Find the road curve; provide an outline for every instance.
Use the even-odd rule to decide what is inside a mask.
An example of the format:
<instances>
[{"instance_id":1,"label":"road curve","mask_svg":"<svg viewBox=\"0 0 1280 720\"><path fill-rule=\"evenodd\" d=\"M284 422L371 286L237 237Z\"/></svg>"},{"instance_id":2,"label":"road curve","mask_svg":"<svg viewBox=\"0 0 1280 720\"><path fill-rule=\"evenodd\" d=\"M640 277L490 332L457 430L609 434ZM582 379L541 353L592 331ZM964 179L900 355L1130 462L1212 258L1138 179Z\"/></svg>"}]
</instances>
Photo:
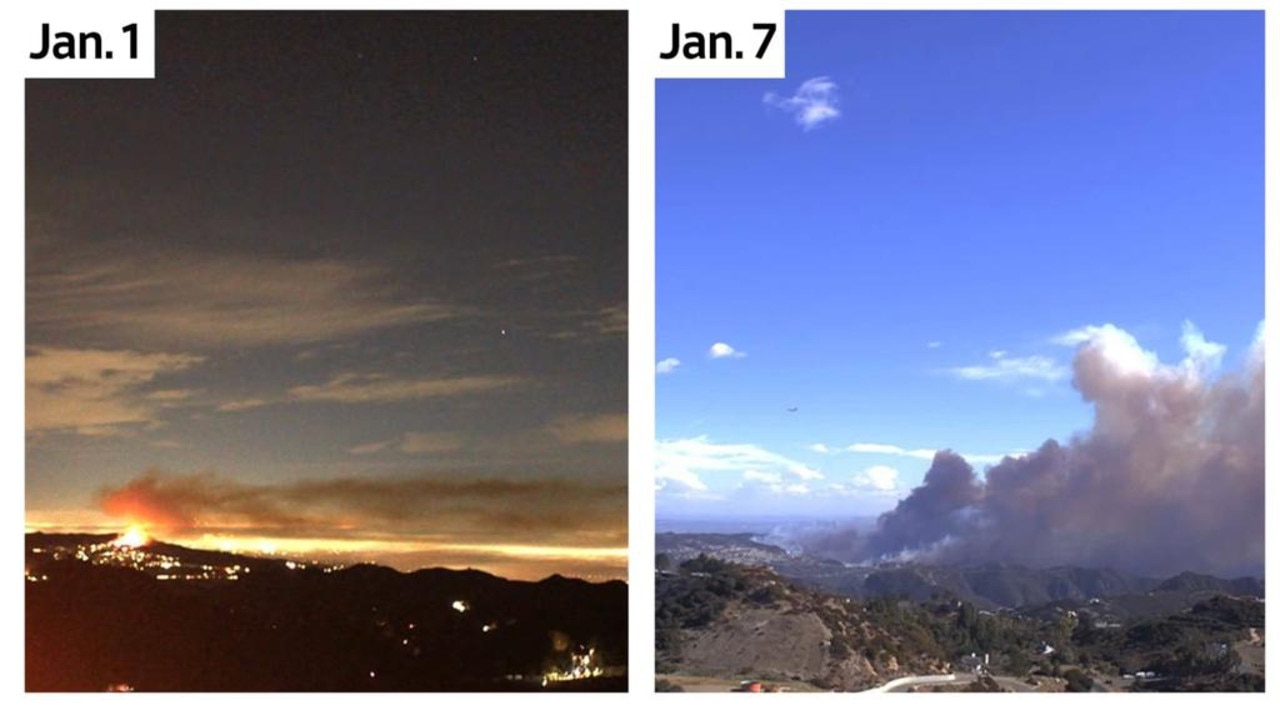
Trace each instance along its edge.
<instances>
[{"instance_id":1,"label":"road curve","mask_svg":"<svg viewBox=\"0 0 1280 720\"><path fill-rule=\"evenodd\" d=\"M958 677L954 674L942 675L910 676L896 678L876 687L861 691L861 693L885 693L900 687L915 685L923 685L954 682Z\"/></svg>"}]
</instances>

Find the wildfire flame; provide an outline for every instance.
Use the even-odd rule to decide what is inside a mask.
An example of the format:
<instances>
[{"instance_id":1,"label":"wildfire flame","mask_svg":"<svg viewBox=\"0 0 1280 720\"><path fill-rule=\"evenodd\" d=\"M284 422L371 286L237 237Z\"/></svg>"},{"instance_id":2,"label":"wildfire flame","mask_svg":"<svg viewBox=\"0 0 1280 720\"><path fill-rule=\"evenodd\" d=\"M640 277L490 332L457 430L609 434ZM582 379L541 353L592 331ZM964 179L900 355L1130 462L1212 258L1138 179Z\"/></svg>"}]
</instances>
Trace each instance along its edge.
<instances>
[{"instance_id":1,"label":"wildfire flame","mask_svg":"<svg viewBox=\"0 0 1280 720\"><path fill-rule=\"evenodd\" d=\"M115 539L112 544L118 547L136 548L148 544L151 540L146 531L141 525L131 525L126 531Z\"/></svg>"}]
</instances>

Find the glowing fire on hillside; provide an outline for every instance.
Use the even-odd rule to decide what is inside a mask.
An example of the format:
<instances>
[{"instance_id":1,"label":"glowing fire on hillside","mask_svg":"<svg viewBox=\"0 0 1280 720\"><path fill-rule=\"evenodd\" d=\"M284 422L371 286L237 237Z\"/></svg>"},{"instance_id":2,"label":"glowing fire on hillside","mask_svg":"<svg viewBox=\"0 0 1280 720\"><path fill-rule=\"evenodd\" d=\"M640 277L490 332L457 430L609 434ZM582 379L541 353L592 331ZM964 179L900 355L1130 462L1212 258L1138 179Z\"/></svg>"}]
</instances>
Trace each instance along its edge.
<instances>
[{"instance_id":1,"label":"glowing fire on hillside","mask_svg":"<svg viewBox=\"0 0 1280 720\"><path fill-rule=\"evenodd\" d=\"M145 529L139 525L131 525L127 530L115 539L111 544L117 547L136 548L149 544L151 540Z\"/></svg>"}]
</instances>

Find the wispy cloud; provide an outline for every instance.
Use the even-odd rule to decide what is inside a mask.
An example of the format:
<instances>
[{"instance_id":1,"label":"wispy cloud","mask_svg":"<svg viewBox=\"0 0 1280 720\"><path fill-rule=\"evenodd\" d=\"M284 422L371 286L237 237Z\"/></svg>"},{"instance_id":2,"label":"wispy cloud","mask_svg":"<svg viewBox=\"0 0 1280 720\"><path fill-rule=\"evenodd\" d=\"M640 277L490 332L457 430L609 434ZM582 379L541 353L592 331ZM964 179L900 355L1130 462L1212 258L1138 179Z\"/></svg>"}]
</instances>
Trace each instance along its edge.
<instances>
[{"instance_id":1,"label":"wispy cloud","mask_svg":"<svg viewBox=\"0 0 1280 720\"><path fill-rule=\"evenodd\" d=\"M655 478L655 490L660 493L686 498L711 498L716 497L696 473L684 467L677 465L665 465L660 462L656 469Z\"/></svg>"},{"instance_id":2,"label":"wispy cloud","mask_svg":"<svg viewBox=\"0 0 1280 720\"><path fill-rule=\"evenodd\" d=\"M910 449L891 444L873 443L855 443L844 448L848 452L866 454L874 454L912 458L931 461L940 450L936 449L920 448ZM971 454L959 453L965 460L972 464L992 464L1000 462L1006 456L1018 458L1028 453L1024 449L1003 454Z\"/></svg>"},{"instance_id":3,"label":"wispy cloud","mask_svg":"<svg viewBox=\"0 0 1280 720\"><path fill-rule=\"evenodd\" d=\"M700 474L708 472L737 472L745 479L768 484L794 483L823 479L822 473L804 464L752 444L725 444L713 442L706 435L693 438L658 441L656 451L656 474L658 491L675 490L679 494L705 494L710 491ZM764 482L776 476L777 483Z\"/></svg>"},{"instance_id":4,"label":"wispy cloud","mask_svg":"<svg viewBox=\"0 0 1280 720\"><path fill-rule=\"evenodd\" d=\"M194 355L48 347L29 348L26 360L26 431L31 432L63 430L85 435L106 435L119 434L129 428L153 423L162 409L190 398L195 391L178 389L147 389L158 377L182 372L203 361Z\"/></svg>"},{"instance_id":5,"label":"wispy cloud","mask_svg":"<svg viewBox=\"0 0 1280 720\"><path fill-rule=\"evenodd\" d=\"M783 479L781 472L769 472L752 469L748 469L743 472L743 478L748 481L757 482L768 485L782 485Z\"/></svg>"},{"instance_id":6,"label":"wispy cloud","mask_svg":"<svg viewBox=\"0 0 1280 720\"><path fill-rule=\"evenodd\" d=\"M853 443L845 448L848 452L910 457L920 459L931 460L936 453L937 449L907 449L897 445L877 443Z\"/></svg>"},{"instance_id":7,"label":"wispy cloud","mask_svg":"<svg viewBox=\"0 0 1280 720\"><path fill-rule=\"evenodd\" d=\"M680 360L674 357L661 360L656 363L656 375L669 374L675 371L677 367L681 364Z\"/></svg>"},{"instance_id":8,"label":"wispy cloud","mask_svg":"<svg viewBox=\"0 0 1280 720\"><path fill-rule=\"evenodd\" d=\"M825 488L827 492L838 495L896 495L899 490L897 483L899 471L892 467L884 465L876 465L867 468L853 475L847 482L831 483Z\"/></svg>"},{"instance_id":9,"label":"wispy cloud","mask_svg":"<svg viewBox=\"0 0 1280 720\"><path fill-rule=\"evenodd\" d=\"M465 316L465 310L428 299L398 297L387 271L370 265L332 260L291 260L256 257L180 255L173 253L126 260L103 259L32 269L28 276L29 331L36 337L74 338L84 343L124 345L134 348L199 348L283 345L351 337L378 330Z\"/></svg>"},{"instance_id":10,"label":"wispy cloud","mask_svg":"<svg viewBox=\"0 0 1280 720\"><path fill-rule=\"evenodd\" d=\"M595 310L569 312L553 319L559 328L548 332L538 331L543 336L558 340L573 340L587 342L611 340L627 333L629 328L628 321L628 305L624 302L605 306Z\"/></svg>"},{"instance_id":11,"label":"wispy cloud","mask_svg":"<svg viewBox=\"0 0 1280 720\"><path fill-rule=\"evenodd\" d=\"M509 277L513 277L520 281L538 283L546 281L558 282L564 277L584 270L584 264L581 258L575 255L562 254L546 256L536 256L508 259L497 263L492 267Z\"/></svg>"},{"instance_id":12,"label":"wispy cloud","mask_svg":"<svg viewBox=\"0 0 1280 720\"><path fill-rule=\"evenodd\" d=\"M772 472L750 469L743 472L742 476L744 481L737 489L736 496L740 498L765 493L780 495L805 496L812 494L812 490L807 483L793 478L786 478L783 472Z\"/></svg>"},{"instance_id":13,"label":"wispy cloud","mask_svg":"<svg viewBox=\"0 0 1280 720\"><path fill-rule=\"evenodd\" d=\"M723 342L716 342L710 348L708 352L709 357L713 359L732 358L738 358L745 357L747 353L737 350L728 344Z\"/></svg>"},{"instance_id":14,"label":"wispy cloud","mask_svg":"<svg viewBox=\"0 0 1280 720\"><path fill-rule=\"evenodd\" d=\"M450 432L407 432L402 438L399 445L400 452L412 455L441 454L454 452L461 449L465 443L461 434Z\"/></svg>"},{"instance_id":15,"label":"wispy cloud","mask_svg":"<svg viewBox=\"0 0 1280 720\"><path fill-rule=\"evenodd\" d=\"M341 373L324 384L296 386L288 390L288 399L301 402L329 402L351 404L378 403L391 403L489 392L511 388L522 383L521 379L509 376L471 376L444 378L398 378L383 374Z\"/></svg>"},{"instance_id":16,"label":"wispy cloud","mask_svg":"<svg viewBox=\"0 0 1280 720\"><path fill-rule=\"evenodd\" d=\"M965 380L994 381L1039 380L1050 382L1056 382L1066 378L1070 371L1053 359L1045 356L1036 355L1023 357L1009 356L1006 351L998 350L989 353L989 363L952 368L947 371L954 376Z\"/></svg>"},{"instance_id":17,"label":"wispy cloud","mask_svg":"<svg viewBox=\"0 0 1280 720\"><path fill-rule=\"evenodd\" d=\"M608 443L625 442L628 437L628 418L625 413L584 415L572 415L559 417L545 428L564 445L575 445L591 443Z\"/></svg>"},{"instance_id":18,"label":"wispy cloud","mask_svg":"<svg viewBox=\"0 0 1280 720\"><path fill-rule=\"evenodd\" d=\"M218 405L216 409L222 412L241 412L274 404L266 399L256 398L243 399L224 402Z\"/></svg>"},{"instance_id":19,"label":"wispy cloud","mask_svg":"<svg viewBox=\"0 0 1280 720\"><path fill-rule=\"evenodd\" d=\"M436 398L497 392L528 384L527 380L512 376L470 376L435 378L408 378L379 373L346 372L334 375L326 383L294 386L282 394L234 399L217 404L216 409L222 412L242 412L263 407L298 403L385 404L426 400Z\"/></svg>"},{"instance_id":20,"label":"wispy cloud","mask_svg":"<svg viewBox=\"0 0 1280 720\"><path fill-rule=\"evenodd\" d=\"M807 80L799 87L794 95L787 97L771 92L764 95L764 102L768 105L779 108L793 115L797 123L806 131L814 129L839 117L837 86L830 78L824 76Z\"/></svg>"},{"instance_id":21,"label":"wispy cloud","mask_svg":"<svg viewBox=\"0 0 1280 720\"><path fill-rule=\"evenodd\" d=\"M628 332L628 309L626 303L620 303L602 308L596 316L590 318L584 323L587 328L601 335L614 335Z\"/></svg>"},{"instance_id":22,"label":"wispy cloud","mask_svg":"<svg viewBox=\"0 0 1280 720\"><path fill-rule=\"evenodd\" d=\"M395 439L386 441L363 444L348 449L349 454L366 455L393 449L408 455L433 455L453 453L464 447L464 439L461 434L449 432L408 432Z\"/></svg>"},{"instance_id":23,"label":"wispy cloud","mask_svg":"<svg viewBox=\"0 0 1280 720\"><path fill-rule=\"evenodd\" d=\"M1110 323L1102 326L1088 325L1072 329L1054 336L1049 341L1055 344L1071 347L1088 342L1097 338L1103 337L1110 333L1123 332Z\"/></svg>"},{"instance_id":24,"label":"wispy cloud","mask_svg":"<svg viewBox=\"0 0 1280 720\"><path fill-rule=\"evenodd\" d=\"M362 444L347 449L348 453L356 455L367 455L382 452L395 446L399 440L389 440Z\"/></svg>"}]
</instances>

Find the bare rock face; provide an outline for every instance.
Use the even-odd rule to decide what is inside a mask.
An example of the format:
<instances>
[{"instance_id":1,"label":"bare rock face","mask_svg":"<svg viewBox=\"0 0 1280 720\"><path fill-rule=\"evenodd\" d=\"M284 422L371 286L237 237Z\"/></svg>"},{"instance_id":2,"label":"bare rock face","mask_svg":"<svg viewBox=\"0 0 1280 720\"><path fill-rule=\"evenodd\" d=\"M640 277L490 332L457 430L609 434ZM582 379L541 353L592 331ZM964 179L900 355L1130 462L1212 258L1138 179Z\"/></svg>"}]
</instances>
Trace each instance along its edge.
<instances>
[{"instance_id":1,"label":"bare rock face","mask_svg":"<svg viewBox=\"0 0 1280 720\"><path fill-rule=\"evenodd\" d=\"M886 678L879 674L872 664L862 656L856 655L832 664L830 673L827 678L827 684L834 689L847 690L854 690L881 684Z\"/></svg>"}]
</instances>

